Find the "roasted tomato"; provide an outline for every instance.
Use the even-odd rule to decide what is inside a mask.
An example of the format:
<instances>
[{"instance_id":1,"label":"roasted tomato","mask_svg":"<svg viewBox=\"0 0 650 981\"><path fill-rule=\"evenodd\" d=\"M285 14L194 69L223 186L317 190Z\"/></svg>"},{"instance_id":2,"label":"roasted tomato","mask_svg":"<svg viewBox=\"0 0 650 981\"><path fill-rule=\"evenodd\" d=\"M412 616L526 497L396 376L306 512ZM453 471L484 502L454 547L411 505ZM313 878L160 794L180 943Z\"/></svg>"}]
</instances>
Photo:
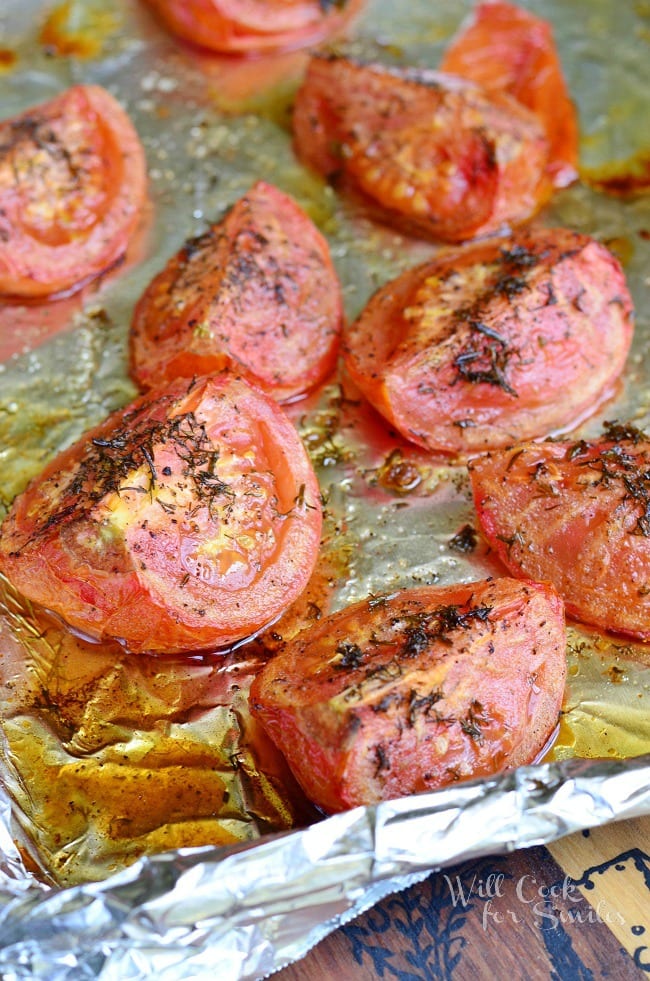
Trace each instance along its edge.
<instances>
[{"instance_id":1,"label":"roasted tomato","mask_svg":"<svg viewBox=\"0 0 650 981\"><path fill-rule=\"evenodd\" d=\"M349 183L382 208L387 217L436 239L459 241L498 230L505 224L526 221L548 197L551 183L545 175L549 145L535 116L507 94L487 91L457 77L419 69L390 69L377 64L363 65L342 57L315 55L310 60L306 77L296 96L293 119L295 149L304 162L329 178L342 174Z\"/></svg>"},{"instance_id":2,"label":"roasted tomato","mask_svg":"<svg viewBox=\"0 0 650 981\"><path fill-rule=\"evenodd\" d=\"M38 297L69 290L107 269L123 255L129 240L141 218L146 192L146 166L143 150L135 129L117 101L103 87L78 85L0 125L0 293L28 297Z\"/></svg>"},{"instance_id":3,"label":"roasted tomato","mask_svg":"<svg viewBox=\"0 0 650 981\"><path fill-rule=\"evenodd\" d=\"M326 241L305 213L288 195L261 181L233 206L224 219L198 238L190 240L151 283L136 306L131 329L131 371L139 386L147 388L175 378L208 373L233 365L280 401L291 399L324 379L336 362L342 318L341 290Z\"/></svg>"},{"instance_id":4,"label":"roasted tomato","mask_svg":"<svg viewBox=\"0 0 650 981\"><path fill-rule=\"evenodd\" d=\"M624 364L632 336L632 305L620 264L604 246L581 234L561 229L528 230L509 240L486 242L445 253L397 278L379 290L344 336L343 350L348 371L371 403L408 439L428 449L448 453L473 453L550 433L576 423L609 395Z\"/></svg>"},{"instance_id":5,"label":"roasted tomato","mask_svg":"<svg viewBox=\"0 0 650 981\"><path fill-rule=\"evenodd\" d=\"M471 480L481 529L495 552L513 574L551 580L565 600L568 614L583 622L644 640L650 640L650 438L630 425L608 424L602 438L591 441L555 442L524 444L494 453L471 463Z\"/></svg>"},{"instance_id":6,"label":"roasted tomato","mask_svg":"<svg viewBox=\"0 0 650 981\"><path fill-rule=\"evenodd\" d=\"M338 36L364 5L365 0L146 0L169 30L185 40L218 52L250 54L273 50L285 50L310 46L328 38Z\"/></svg>"},{"instance_id":7,"label":"roasted tomato","mask_svg":"<svg viewBox=\"0 0 650 981\"><path fill-rule=\"evenodd\" d=\"M115 637L133 651L171 652L208 649L235 643L272 621L301 593L314 567L320 541L321 511L317 481L295 429L273 400L237 377L225 374L192 382L182 379L118 412L53 461L16 500L0 532L0 568L25 596L60 615L74 628L93 638Z\"/></svg>"},{"instance_id":8,"label":"roasted tomato","mask_svg":"<svg viewBox=\"0 0 650 981\"><path fill-rule=\"evenodd\" d=\"M421 587L359 603L321 621L299 635L268 663L252 684L250 705L286 758L308 797L327 813L441 787L460 779L489 775L534 760L549 739L557 723L563 695L566 667L563 604L551 585L502 579L443 587Z\"/></svg>"},{"instance_id":9,"label":"roasted tomato","mask_svg":"<svg viewBox=\"0 0 650 981\"><path fill-rule=\"evenodd\" d=\"M578 129L575 109L569 95L550 25L535 15L512 4L490 0L478 4L469 23L464 26L446 51L440 66L441 71L457 74L491 89L505 91L535 113L544 127L550 146L548 170L556 187L569 185L577 177Z\"/></svg>"}]
</instances>

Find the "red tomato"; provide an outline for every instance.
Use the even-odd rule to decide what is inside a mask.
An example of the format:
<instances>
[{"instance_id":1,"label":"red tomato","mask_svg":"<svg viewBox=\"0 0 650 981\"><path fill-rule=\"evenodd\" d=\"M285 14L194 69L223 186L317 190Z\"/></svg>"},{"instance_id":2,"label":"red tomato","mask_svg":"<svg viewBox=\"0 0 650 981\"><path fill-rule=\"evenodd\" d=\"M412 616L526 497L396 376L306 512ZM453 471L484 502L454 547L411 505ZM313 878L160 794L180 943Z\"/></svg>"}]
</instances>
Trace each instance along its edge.
<instances>
[{"instance_id":1,"label":"red tomato","mask_svg":"<svg viewBox=\"0 0 650 981\"><path fill-rule=\"evenodd\" d=\"M430 450L451 453L474 453L572 426L610 395L615 380L623 368L632 336L632 304L620 264L604 246L584 235L561 229L540 229L523 232L513 239L489 242L447 252L397 278L378 291L344 337L343 350L348 371L371 403L408 439Z\"/></svg>"},{"instance_id":2,"label":"red tomato","mask_svg":"<svg viewBox=\"0 0 650 981\"><path fill-rule=\"evenodd\" d=\"M117 101L103 87L78 85L0 125L0 293L28 297L44 296L75 288L108 268L124 254L129 240L141 218L146 192L146 166L143 148L129 119Z\"/></svg>"},{"instance_id":3,"label":"red tomato","mask_svg":"<svg viewBox=\"0 0 650 981\"><path fill-rule=\"evenodd\" d=\"M417 69L390 69L377 64L363 65L338 56L313 56L296 98L293 119L295 149L304 162L330 178L343 174L350 184L380 206L389 217L439 240L459 241L498 230L506 223L523 223L547 199L551 188L545 173L549 145L535 116L501 91L491 93L453 76Z\"/></svg>"},{"instance_id":4,"label":"red tomato","mask_svg":"<svg viewBox=\"0 0 650 981\"><path fill-rule=\"evenodd\" d=\"M274 401L235 376L224 374L192 382L181 379L116 413L56 459L16 500L0 532L0 568L23 594L63 617L69 625L94 638L117 638L134 652L192 651L230 645L270 623L301 593L314 567L320 541L321 517L318 483L295 429Z\"/></svg>"},{"instance_id":5,"label":"red tomato","mask_svg":"<svg viewBox=\"0 0 650 981\"><path fill-rule=\"evenodd\" d=\"M251 685L250 705L285 756L308 797L327 813L444 786L457 780L488 775L534 760L557 725L566 675L566 645L562 602L550 585L503 579L443 587L421 587L359 603L324 619L302 633L267 664Z\"/></svg>"},{"instance_id":6,"label":"red tomato","mask_svg":"<svg viewBox=\"0 0 650 981\"><path fill-rule=\"evenodd\" d=\"M549 172L555 185L562 188L577 178L578 132L575 108L570 98L550 25L531 13L512 4L490 0L478 4L469 23L463 27L444 55L440 67L441 71L457 74L491 89L505 91L535 113L544 127L550 146Z\"/></svg>"},{"instance_id":7,"label":"red tomato","mask_svg":"<svg viewBox=\"0 0 650 981\"><path fill-rule=\"evenodd\" d=\"M288 400L319 383L330 373L336 362L342 318L341 291L326 241L297 203L276 188L261 181L229 211L224 219L198 238L190 240L151 283L136 306L131 329L131 371L138 384L146 389L177 377L205 374L233 365L280 401Z\"/></svg>"},{"instance_id":8,"label":"red tomato","mask_svg":"<svg viewBox=\"0 0 650 981\"><path fill-rule=\"evenodd\" d=\"M219 52L249 54L272 50L284 50L309 46L339 34L364 5L365 0L146 0L170 31L190 42Z\"/></svg>"},{"instance_id":9,"label":"red tomato","mask_svg":"<svg viewBox=\"0 0 650 981\"><path fill-rule=\"evenodd\" d=\"M578 620L609 630L650 641L650 439L633 427L609 424L601 440L524 444L485 456L470 465L471 480L481 529L499 558L514 575L551 580L566 601L567 613Z\"/></svg>"}]
</instances>

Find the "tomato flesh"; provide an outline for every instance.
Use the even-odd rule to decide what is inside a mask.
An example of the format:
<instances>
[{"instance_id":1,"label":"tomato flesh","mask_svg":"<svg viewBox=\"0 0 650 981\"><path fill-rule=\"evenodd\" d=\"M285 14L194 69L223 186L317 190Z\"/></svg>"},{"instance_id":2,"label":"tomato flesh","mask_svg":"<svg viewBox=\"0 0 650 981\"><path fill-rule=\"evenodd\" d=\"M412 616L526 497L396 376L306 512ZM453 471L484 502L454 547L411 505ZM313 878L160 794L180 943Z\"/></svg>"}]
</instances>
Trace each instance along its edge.
<instances>
[{"instance_id":1,"label":"tomato flesh","mask_svg":"<svg viewBox=\"0 0 650 981\"><path fill-rule=\"evenodd\" d=\"M136 307L131 327L131 371L142 388L150 388L177 377L189 377L233 366L280 401L289 400L320 383L331 372L336 362L342 319L341 290L326 241L302 209L291 198L273 186L260 181L233 206L221 222L212 226L203 236L188 242L146 289Z\"/></svg>"},{"instance_id":2,"label":"tomato flesh","mask_svg":"<svg viewBox=\"0 0 650 981\"><path fill-rule=\"evenodd\" d=\"M513 575L543 578L553 582L564 599L569 616L602 629L648 641L650 637L650 440L632 427L612 425L600 440L517 445L472 462L470 469L474 498L481 529L496 554Z\"/></svg>"},{"instance_id":3,"label":"tomato flesh","mask_svg":"<svg viewBox=\"0 0 650 981\"><path fill-rule=\"evenodd\" d=\"M68 624L93 638L116 638L132 651L172 652L213 648L234 644L272 621L301 593L313 570L320 542L321 510L317 481L295 429L273 400L235 376L224 374L195 381L179 380L119 411L56 459L15 501L0 533L0 568L24 595L62 616Z\"/></svg>"},{"instance_id":4,"label":"tomato flesh","mask_svg":"<svg viewBox=\"0 0 650 981\"><path fill-rule=\"evenodd\" d=\"M441 787L459 780L488 775L534 760L557 725L566 675L564 616L561 600L551 585L502 579L442 587L420 587L358 603L317 623L290 642L264 668L251 686L250 705L286 758L308 797L327 813Z\"/></svg>"},{"instance_id":5,"label":"tomato flesh","mask_svg":"<svg viewBox=\"0 0 650 981\"><path fill-rule=\"evenodd\" d=\"M318 0L148 0L149 4L170 31L189 42L218 52L238 54L252 54L269 51L278 51L306 47L340 34L364 6L365 0L345 0L341 2L323 3Z\"/></svg>"},{"instance_id":6,"label":"tomato flesh","mask_svg":"<svg viewBox=\"0 0 650 981\"><path fill-rule=\"evenodd\" d=\"M293 119L295 149L303 161L329 178L343 177L383 210L388 218L433 238L448 241L460 241L499 230L507 223L518 224L528 219L548 198L551 185L545 174L548 152L547 141L535 116L505 93L488 91L454 76L424 70L389 68L376 64L364 65L339 56L312 56L304 81L296 96Z\"/></svg>"},{"instance_id":7,"label":"tomato flesh","mask_svg":"<svg viewBox=\"0 0 650 981\"><path fill-rule=\"evenodd\" d=\"M146 163L138 135L118 102L98 85L78 85L0 126L0 293L26 297L40 297L73 289L108 268L125 253L128 242L141 219L146 193Z\"/></svg>"},{"instance_id":8,"label":"tomato flesh","mask_svg":"<svg viewBox=\"0 0 650 981\"><path fill-rule=\"evenodd\" d=\"M533 112L543 124L550 146L548 171L556 187L566 186L577 179L578 131L575 107L570 98L550 25L542 19L511 3L489 1L477 5L468 24L464 26L444 54L440 67L441 71L457 74L491 89L507 92Z\"/></svg>"},{"instance_id":9,"label":"tomato flesh","mask_svg":"<svg viewBox=\"0 0 650 981\"><path fill-rule=\"evenodd\" d=\"M603 245L583 235L562 229L540 229L523 232L511 239L484 243L445 253L405 273L379 290L344 335L343 350L347 370L371 403L408 439L430 450L446 453L473 453L550 433L577 423L611 394L615 380L623 369L632 337L632 303L619 262Z\"/></svg>"}]
</instances>

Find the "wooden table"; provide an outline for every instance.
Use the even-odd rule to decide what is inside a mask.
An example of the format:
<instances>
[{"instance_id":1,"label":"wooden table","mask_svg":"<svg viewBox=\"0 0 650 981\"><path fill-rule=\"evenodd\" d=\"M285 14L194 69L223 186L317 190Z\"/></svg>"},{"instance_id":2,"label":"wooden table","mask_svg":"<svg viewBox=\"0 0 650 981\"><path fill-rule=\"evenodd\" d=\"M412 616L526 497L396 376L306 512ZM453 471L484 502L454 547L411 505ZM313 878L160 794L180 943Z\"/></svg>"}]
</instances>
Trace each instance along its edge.
<instances>
[{"instance_id":1,"label":"wooden table","mask_svg":"<svg viewBox=\"0 0 650 981\"><path fill-rule=\"evenodd\" d=\"M479 979L545 979L583 981L610 978L620 981L650 977L650 816L575 834L546 847L538 847L445 869L402 893L391 896L320 943L303 960L275 975L282 981L362 981L379 978L419 981Z\"/></svg>"}]
</instances>

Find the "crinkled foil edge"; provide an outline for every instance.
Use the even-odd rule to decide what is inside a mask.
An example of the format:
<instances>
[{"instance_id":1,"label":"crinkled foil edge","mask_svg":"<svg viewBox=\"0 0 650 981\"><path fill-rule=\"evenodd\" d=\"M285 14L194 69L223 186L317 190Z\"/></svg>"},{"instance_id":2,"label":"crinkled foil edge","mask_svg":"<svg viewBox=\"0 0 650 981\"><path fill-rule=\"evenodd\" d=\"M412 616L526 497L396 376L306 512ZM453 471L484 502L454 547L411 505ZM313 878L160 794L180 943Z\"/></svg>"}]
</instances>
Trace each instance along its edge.
<instances>
[{"instance_id":1,"label":"crinkled foil edge","mask_svg":"<svg viewBox=\"0 0 650 981\"><path fill-rule=\"evenodd\" d=\"M22 868L18 848L12 843L9 801L0 800L0 844L4 857L0 870L0 966L3 978L46 978L50 981L85 978L120 981L132 978L213 978L217 966L220 981L262 978L303 957L321 939L390 893L407 887L435 870L461 861L546 843L579 830L650 813L650 754L626 760L571 760L521 768L492 779L462 783L445 790L356 809L326 819L306 829L272 836L250 847L189 849L148 857L103 882L57 890L40 885Z\"/></svg>"}]
</instances>

